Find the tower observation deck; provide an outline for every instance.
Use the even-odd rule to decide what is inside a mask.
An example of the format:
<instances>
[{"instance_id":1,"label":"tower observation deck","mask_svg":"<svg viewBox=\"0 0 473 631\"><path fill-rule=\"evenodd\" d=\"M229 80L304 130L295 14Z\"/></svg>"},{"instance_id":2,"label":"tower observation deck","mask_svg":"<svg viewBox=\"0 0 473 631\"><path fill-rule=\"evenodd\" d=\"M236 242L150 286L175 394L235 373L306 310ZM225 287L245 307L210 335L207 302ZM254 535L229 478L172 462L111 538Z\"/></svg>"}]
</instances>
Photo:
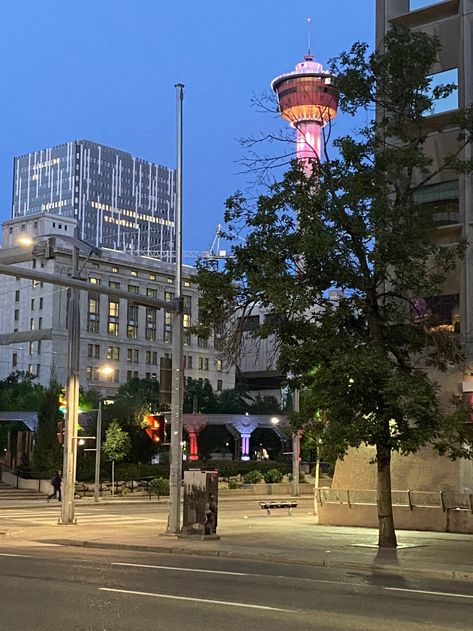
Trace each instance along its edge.
<instances>
[{"instance_id":1,"label":"tower observation deck","mask_svg":"<svg viewBox=\"0 0 473 631\"><path fill-rule=\"evenodd\" d=\"M321 129L336 117L337 112L339 92L336 86L334 77L323 68L322 64L315 61L313 55L309 54L304 57L304 61L297 64L294 71L278 76L272 81L271 86L278 98L279 110L283 118L289 122L296 130L297 136L297 158L303 162L305 171L309 175L311 170L310 163L311 159L321 158Z\"/></svg>"}]
</instances>

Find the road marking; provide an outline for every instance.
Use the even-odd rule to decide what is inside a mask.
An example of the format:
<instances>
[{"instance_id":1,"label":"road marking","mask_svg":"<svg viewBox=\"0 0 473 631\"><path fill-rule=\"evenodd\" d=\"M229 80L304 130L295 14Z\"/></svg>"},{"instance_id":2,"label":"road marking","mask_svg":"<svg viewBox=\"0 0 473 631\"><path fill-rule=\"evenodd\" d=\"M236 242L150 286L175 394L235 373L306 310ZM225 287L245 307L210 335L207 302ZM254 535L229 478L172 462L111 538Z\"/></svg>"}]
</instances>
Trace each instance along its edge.
<instances>
[{"instance_id":1,"label":"road marking","mask_svg":"<svg viewBox=\"0 0 473 631\"><path fill-rule=\"evenodd\" d=\"M6 553L0 553L0 556L5 557L13 557L30 558L34 558L33 556L20 554Z\"/></svg>"},{"instance_id":2,"label":"road marking","mask_svg":"<svg viewBox=\"0 0 473 631\"><path fill-rule=\"evenodd\" d=\"M254 609L272 611L293 613L297 610L286 609L260 605L256 605L247 603L236 602L215 600L162 594L144 592L110 588L97 588L101 591L130 594L130 595L147 596L158 598L202 603Z\"/></svg>"},{"instance_id":3,"label":"road marking","mask_svg":"<svg viewBox=\"0 0 473 631\"><path fill-rule=\"evenodd\" d=\"M461 598L473 599L473 595L462 594L442 592L422 590L418 590L403 588L387 587L383 587L384 590L395 591L424 594L428 595L445 596Z\"/></svg>"},{"instance_id":4,"label":"road marking","mask_svg":"<svg viewBox=\"0 0 473 631\"><path fill-rule=\"evenodd\" d=\"M252 576L251 574L239 572L225 571L209 570L205 569L185 568L169 566L151 565L143 564L139 564L120 562L112 562L111 565L144 568L158 569L165 570L177 571L186 572L205 573L226 575L237 576Z\"/></svg>"}]
</instances>

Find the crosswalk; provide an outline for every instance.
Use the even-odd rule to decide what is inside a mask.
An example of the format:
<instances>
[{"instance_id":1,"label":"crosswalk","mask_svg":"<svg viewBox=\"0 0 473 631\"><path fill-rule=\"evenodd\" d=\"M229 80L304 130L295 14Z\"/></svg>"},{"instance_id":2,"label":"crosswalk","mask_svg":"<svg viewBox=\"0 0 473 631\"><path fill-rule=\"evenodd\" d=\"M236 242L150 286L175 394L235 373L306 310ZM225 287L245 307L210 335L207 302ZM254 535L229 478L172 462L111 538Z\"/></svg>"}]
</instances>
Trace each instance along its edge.
<instances>
[{"instance_id":1,"label":"crosswalk","mask_svg":"<svg viewBox=\"0 0 473 631\"><path fill-rule=\"evenodd\" d=\"M76 511L75 515L79 524L89 524L113 526L134 525L152 525L164 519L147 516L140 514L127 515L125 514L107 513L95 511L88 512L84 511ZM47 510L37 511L14 510L0 511L0 523L4 522L40 525L48 525L57 523L60 513L60 508L55 506Z\"/></svg>"}]
</instances>

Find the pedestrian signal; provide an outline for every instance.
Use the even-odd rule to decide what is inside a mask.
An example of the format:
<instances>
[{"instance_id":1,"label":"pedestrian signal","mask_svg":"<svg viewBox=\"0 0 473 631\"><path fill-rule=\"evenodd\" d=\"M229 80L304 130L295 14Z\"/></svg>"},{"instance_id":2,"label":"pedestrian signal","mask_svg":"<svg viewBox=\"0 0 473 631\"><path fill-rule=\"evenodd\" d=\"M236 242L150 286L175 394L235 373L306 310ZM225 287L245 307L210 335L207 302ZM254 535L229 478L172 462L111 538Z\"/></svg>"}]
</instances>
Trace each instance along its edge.
<instances>
[{"instance_id":1,"label":"pedestrian signal","mask_svg":"<svg viewBox=\"0 0 473 631\"><path fill-rule=\"evenodd\" d=\"M158 414L146 414L145 419L146 425L145 430L148 435L154 443L163 443L165 439L165 419L164 415Z\"/></svg>"}]
</instances>

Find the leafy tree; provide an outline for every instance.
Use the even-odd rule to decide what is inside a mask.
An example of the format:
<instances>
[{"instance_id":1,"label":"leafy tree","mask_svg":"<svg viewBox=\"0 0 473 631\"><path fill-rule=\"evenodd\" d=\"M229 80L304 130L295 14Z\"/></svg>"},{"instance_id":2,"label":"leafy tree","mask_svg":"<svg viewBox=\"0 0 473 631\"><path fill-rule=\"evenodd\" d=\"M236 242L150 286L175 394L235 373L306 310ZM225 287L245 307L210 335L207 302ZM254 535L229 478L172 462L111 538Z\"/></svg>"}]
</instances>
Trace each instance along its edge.
<instances>
[{"instance_id":1,"label":"leafy tree","mask_svg":"<svg viewBox=\"0 0 473 631\"><path fill-rule=\"evenodd\" d=\"M112 489L112 495L114 491L115 471L115 462L119 462L122 461L131 449L131 443L129 435L122 429L117 421L112 421L108 427L105 434L105 438L102 449L106 459L112 463L111 475Z\"/></svg>"},{"instance_id":2,"label":"leafy tree","mask_svg":"<svg viewBox=\"0 0 473 631\"><path fill-rule=\"evenodd\" d=\"M51 382L48 388L44 390L43 396L38 409L38 423L36 445L33 452L32 463L32 468L35 476L42 477L49 477L55 471L62 468L62 464L63 450L57 438L57 425L58 421L64 420L64 416L59 412L59 401L60 387L56 382Z\"/></svg>"},{"instance_id":3,"label":"leafy tree","mask_svg":"<svg viewBox=\"0 0 473 631\"><path fill-rule=\"evenodd\" d=\"M184 392L184 402L183 407L184 413L192 413L194 410L194 401L197 405L197 413L216 413L218 408L217 398L210 383L202 380L190 378L186 380Z\"/></svg>"},{"instance_id":4,"label":"leafy tree","mask_svg":"<svg viewBox=\"0 0 473 631\"><path fill-rule=\"evenodd\" d=\"M242 327L234 324L249 315L256 304L271 316L253 334L262 337L274 336L279 348L279 368L296 376L293 384L307 389L302 412L295 422L312 422L323 442L341 459L349 448L367 444L375 447L378 479L379 546L396 547L392 510L390 467L392 452L415 453L422 445L431 444L441 453L453 458L470 456L464 413L442 400L431 371L444 370L461 362L461 352L455 332L438 325L426 309L419 309L417 298L428 299L442 292L442 285L465 252L462 241L440 243L435 240L435 208L420 202L417 192L437 179L452 179L456 172L470 172L472 164L462 159L464 149L471 143L473 112L461 111L456 119L460 130L456 150L433 163L428 147L430 128L425 118L432 113L434 100L448 96L455 87L450 85L432 88L429 75L440 51L437 38L396 26L386 35L383 52L369 53L367 45L359 43L333 61L332 71L338 78L341 112L369 122L361 129L333 141L334 158L325 142L323 163L314 158L310 177L296 161L291 169L252 205L239 193L227 201L227 238L237 243L223 270L200 269L201 309L200 335L207 336L215 326L224 332L226 349L238 355ZM237 240L243 232L247 238L244 244Z\"/></svg>"},{"instance_id":5,"label":"leafy tree","mask_svg":"<svg viewBox=\"0 0 473 631\"><path fill-rule=\"evenodd\" d=\"M112 419L119 419L121 426L129 435L131 442L129 457L132 461L149 463L159 448L149 438L144 430L145 417L147 413L162 410L163 406L159 402L159 383L153 380L135 378L122 385L118 390L113 403L104 408L104 418L105 424Z\"/></svg>"}]
</instances>

